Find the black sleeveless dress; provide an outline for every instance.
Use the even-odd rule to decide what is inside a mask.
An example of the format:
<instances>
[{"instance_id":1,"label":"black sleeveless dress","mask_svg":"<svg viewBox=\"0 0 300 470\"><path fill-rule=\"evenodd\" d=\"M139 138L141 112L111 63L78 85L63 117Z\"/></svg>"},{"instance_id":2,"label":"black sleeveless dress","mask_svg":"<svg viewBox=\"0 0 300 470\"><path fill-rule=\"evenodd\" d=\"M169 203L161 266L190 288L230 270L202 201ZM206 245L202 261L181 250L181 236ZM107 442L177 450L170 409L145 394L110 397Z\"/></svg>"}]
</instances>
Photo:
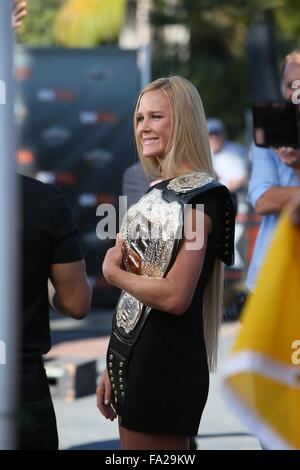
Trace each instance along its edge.
<instances>
[{"instance_id":1,"label":"black sleeveless dress","mask_svg":"<svg viewBox=\"0 0 300 470\"><path fill-rule=\"evenodd\" d=\"M213 191L209 191L193 199L193 204L204 203L204 211L212 218L213 228L208 238L207 248L203 266L191 305L183 315L178 316L154 309L150 312L134 347L128 366L126 401L122 404L118 402L117 411L121 419L121 425L128 429L149 433L192 436L197 434L203 410L207 400L209 385L209 376L206 351L203 332L202 306L204 289L211 275L216 255L216 242L220 228L220 206Z\"/></svg>"}]
</instances>

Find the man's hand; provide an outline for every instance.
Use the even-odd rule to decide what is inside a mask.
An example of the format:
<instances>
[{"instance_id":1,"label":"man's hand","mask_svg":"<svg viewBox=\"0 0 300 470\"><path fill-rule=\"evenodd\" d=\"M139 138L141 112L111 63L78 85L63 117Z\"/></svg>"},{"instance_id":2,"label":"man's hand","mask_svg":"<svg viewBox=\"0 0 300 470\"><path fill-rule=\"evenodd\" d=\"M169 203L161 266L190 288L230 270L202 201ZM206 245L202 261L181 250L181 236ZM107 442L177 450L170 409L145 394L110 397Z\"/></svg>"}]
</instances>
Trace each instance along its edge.
<instances>
[{"instance_id":1,"label":"man's hand","mask_svg":"<svg viewBox=\"0 0 300 470\"><path fill-rule=\"evenodd\" d=\"M297 195L299 196L295 197L291 205L291 209L290 216L292 223L296 226L300 228L300 195Z\"/></svg>"},{"instance_id":2,"label":"man's hand","mask_svg":"<svg viewBox=\"0 0 300 470\"><path fill-rule=\"evenodd\" d=\"M25 1L20 2L17 0L15 0L14 9L12 16L12 28L15 29L19 28L22 24L23 17L24 18L27 14L27 2Z\"/></svg>"},{"instance_id":3,"label":"man's hand","mask_svg":"<svg viewBox=\"0 0 300 470\"><path fill-rule=\"evenodd\" d=\"M277 149L276 148L276 152L279 156L283 163L293 168L298 169L300 168L300 150L290 147L281 147Z\"/></svg>"}]
</instances>

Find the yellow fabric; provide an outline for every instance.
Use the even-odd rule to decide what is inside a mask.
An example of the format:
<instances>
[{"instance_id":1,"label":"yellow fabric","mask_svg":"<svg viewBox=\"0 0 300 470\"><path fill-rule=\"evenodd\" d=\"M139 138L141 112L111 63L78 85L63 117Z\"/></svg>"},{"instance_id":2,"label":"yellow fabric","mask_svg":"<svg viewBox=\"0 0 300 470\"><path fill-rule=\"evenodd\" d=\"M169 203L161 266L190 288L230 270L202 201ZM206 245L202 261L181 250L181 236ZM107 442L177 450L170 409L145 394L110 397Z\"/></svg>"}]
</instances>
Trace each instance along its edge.
<instances>
[{"instance_id":1,"label":"yellow fabric","mask_svg":"<svg viewBox=\"0 0 300 470\"><path fill-rule=\"evenodd\" d=\"M244 310L242 318L242 327L228 360L228 367L234 359L243 362L246 352L248 360L244 363L244 367L233 372L228 368L229 374L225 379L225 384L233 394L235 399L241 403L252 416L251 422L258 424L255 430L252 425L252 431L264 442L263 428L262 423L266 426L289 447L300 449L300 229L295 227L291 224L287 213L284 213L280 221L262 270L258 278L255 291L251 296ZM258 369L251 364L248 357L254 357L263 363L264 367ZM290 371L294 380L291 386L288 379ZM271 444L269 439L270 448L277 448ZM272 373L277 370L277 377Z\"/></svg>"}]
</instances>

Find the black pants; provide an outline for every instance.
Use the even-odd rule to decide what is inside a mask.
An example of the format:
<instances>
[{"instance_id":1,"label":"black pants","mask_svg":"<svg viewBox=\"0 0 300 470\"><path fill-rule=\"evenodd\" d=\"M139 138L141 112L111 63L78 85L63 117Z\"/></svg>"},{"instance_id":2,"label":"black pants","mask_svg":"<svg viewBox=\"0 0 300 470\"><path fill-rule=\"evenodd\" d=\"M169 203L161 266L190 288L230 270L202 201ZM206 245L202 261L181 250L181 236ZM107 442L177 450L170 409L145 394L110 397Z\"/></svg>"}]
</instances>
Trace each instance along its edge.
<instances>
[{"instance_id":1,"label":"black pants","mask_svg":"<svg viewBox=\"0 0 300 470\"><path fill-rule=\"evenodd\" d=\"M21 370L21 389L18 438L18 448L22 450L58 450L58 437L56 419L51 397L47 378L42 359L41 357L24 360L22 363Z\"/></svg>"}]
</instances>

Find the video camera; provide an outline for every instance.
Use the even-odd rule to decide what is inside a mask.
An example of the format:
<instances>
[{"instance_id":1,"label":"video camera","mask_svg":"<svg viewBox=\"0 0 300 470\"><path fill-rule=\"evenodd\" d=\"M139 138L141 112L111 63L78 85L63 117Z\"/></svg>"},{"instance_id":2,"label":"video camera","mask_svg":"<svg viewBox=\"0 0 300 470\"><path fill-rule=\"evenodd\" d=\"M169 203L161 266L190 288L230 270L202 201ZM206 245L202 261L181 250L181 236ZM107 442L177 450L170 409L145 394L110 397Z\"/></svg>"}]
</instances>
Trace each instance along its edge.
<instances>
[{"instance_id":1,"label":"video camera","mask_svg":"<svg viewBox=\"0 0 300 470\"><path fill-rule=\"evenodd\" d=\"M298 106L287 100L277 100L275 101L257 101L252 104L253 124L253 134L255 144L260 147L272 147L276 148L281 147L287 147L300 148L300 123Z\"/></svg>"}]
</instances>

